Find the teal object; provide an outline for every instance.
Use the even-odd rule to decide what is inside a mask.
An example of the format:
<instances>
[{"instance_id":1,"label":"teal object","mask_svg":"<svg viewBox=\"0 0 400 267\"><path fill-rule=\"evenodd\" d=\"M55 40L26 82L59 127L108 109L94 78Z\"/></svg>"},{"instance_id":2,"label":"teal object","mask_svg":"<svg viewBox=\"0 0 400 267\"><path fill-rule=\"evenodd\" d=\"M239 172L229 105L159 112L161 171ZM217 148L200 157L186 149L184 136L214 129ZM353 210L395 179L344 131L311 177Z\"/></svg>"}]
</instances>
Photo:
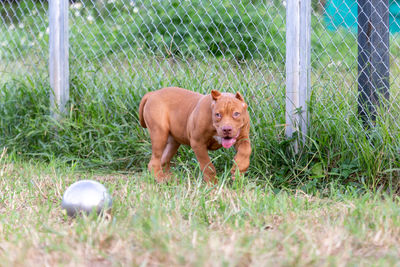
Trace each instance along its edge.
<instances>
[{"instance_id":1,"label":"teal object","mask_svg":"<svg viewBox=\"0 0 400 267\"><path fill-rule=\"evenodd\" d=\"M324 18L326 25L327 29L334 31L341 27L347 28L354 32L357 32L357 12L358 8L356 0L328 0L326 4ZM389 29L391 33L396 33L400 32L400 0L398 1L390 1L389 10Z\"/></svg>"}]
</instances>

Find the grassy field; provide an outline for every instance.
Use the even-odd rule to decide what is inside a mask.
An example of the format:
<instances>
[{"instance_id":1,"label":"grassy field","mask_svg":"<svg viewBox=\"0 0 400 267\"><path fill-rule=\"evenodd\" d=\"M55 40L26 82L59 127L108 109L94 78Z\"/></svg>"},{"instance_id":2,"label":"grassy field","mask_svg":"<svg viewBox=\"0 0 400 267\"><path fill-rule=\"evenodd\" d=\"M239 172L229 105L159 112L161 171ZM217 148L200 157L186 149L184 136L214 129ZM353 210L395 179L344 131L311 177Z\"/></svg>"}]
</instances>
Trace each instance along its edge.
<instances>
[{"instance_id":1,"label":"grassy field","mask_svg":"<svg viewBox=\"0 0 400 267\"><path fill-rule=\"evenodd\" d=\"M356 35L343 29L332 33L324 28L322 15L313 13L312 52L312 85L309 104L310 124L306 145L297 154L293 150L293 139L287 139L284 134L285 124L284 7L278 3L274 7L265 5L263 1L249 1L248 13L240 19L230 1L214 1L215 9L205 1L185 1L183 8L175 11L155 2L154 9L149 10L153 1L143 1L143 5L132 6L133 2L115 1L97 1L97 12L91 7L92 1L83 1L79 8L75 4L70 7L70 99L67 115L56 121L50 116L49 107L50 88L47 74L48 42L46 1L21 0L17 2L0 3L0 14L4 21L0 28L0 95L0 265L140 266L271 266L395 266L400 261L400 210L398 194L400 190L400 127L397 120L400 114L397 78L400 74L398 36L391 37L391 99L379 110L375 126L366 129L357 115ZM158 185L145 169L151 153L148 133L138 125L138 103L146 92L170 85L178 86L205 93L213 89L243 93L249 106L252 124L251 137L253 151L250 168L245 177L231 181L229 171L234 153L233 149L210 152L220 183L213 189L203 183L194 152L183 146L172 161L177 183ZM94 179L106 185L115 200L111 215L68 218L60 206L62 195L69 184L80 179ZM253 19L250 29L256 42L247 51L246 44L251 33L247 31L244 37L226 34L223 40L215 35L184 35L185 31L195 31L183 27L178 17L183 16L186 23L206 17L200 14L209 14L207 24L222 28L202 28L198 31L236 32L235 26L245 27ZM214 38L233 45L232 51L218 49L218 43L206 38ZM244 60L250 50L259 53L253 58ZM163 30L178 32L174 35L162 34ZM169 25L167 29L153 27L160 24ZM178 1L169 1L178 9ZM255 8L252 3L261 4L260 8ZM210 42L210 49L203 46Z\"/></svg>"},{"instance_id":2,"label":"grassy field","mask_svg":"<svg viewBox=\"0 0 400 267\"><path fill-rule=\"evenodd\" d=\"M114 172L82 172L71 166L58 161L44 162L15 160L12 155L2 154L0 169L1 208L0 221L0 258L2 266L62 265L69 266L226 266L329 266L393 266L399 263L400 227L399 198L364 192L350 186L345 187L332 185L325 189L324 195L309 195L300 190L275 190L247 180L230 181L227 173L222 175L220 184L214 188L206 187L198 177L198 173L184 171L176 172L177 183L166 185L156 184L153 178L143 172L122 173ZM106 185L112 194L114 202L111 215L82 217L74 219L68 218L60 206L62 195L68 185L79 179L94 179Z\"/></svg>"}]
</instances>

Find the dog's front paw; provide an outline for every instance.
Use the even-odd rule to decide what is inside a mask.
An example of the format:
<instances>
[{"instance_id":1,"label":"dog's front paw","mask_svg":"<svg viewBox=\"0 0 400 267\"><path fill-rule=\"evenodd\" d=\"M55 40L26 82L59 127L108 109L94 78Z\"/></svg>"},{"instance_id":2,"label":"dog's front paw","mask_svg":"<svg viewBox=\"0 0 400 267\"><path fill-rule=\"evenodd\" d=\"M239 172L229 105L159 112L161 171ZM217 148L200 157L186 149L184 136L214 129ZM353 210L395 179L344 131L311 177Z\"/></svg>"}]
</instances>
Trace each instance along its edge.
<instances>
[{"instance_id":1,"label":"dog's front paw","mask_svg":"<svg viewBox=\"0 0 400 267\"><path fill-rule=\"evenodd\" d=\"M234 164L231 169L230 173L231 173L232 180L236 180L234 179L236 178L239 174L240 176L239 171L237 168L236 164Z\"/></svg>"},{"instance_id":2,"label":"dog's front paw","mask_svg":"<svg viewBox=\"0 0 400 267\"><path fill-rule=\"evenodd\" d=\"M207 184L212 186L217 184L218 182L219 181L215 178L215 174L214 177L212 174L211 176L203 174L205 175L203 176L204 180Z\"/></svg>"},{"instance_id":3,"label":"dog's front paw","mask_svg":"<svg viewBox=\"0 0 400 267\"><path fill-rule=\"evenodd\" d=\"M168 171L168 173L163 172L159 172L155 177L157 183L161 184L162 183L168 183L171 179L171 175Z\"/></svg>"},{"instance_id":4,"label":"dog's front paw","mask_svg":"<svg viewBox=\"0 0 400 267\"><path fill-rule=\"evenodd\" d=\"M237 165L234 165L231 170L230 173L231 171L231 176L232 180L236 180L240 178L243 178L245 173L240 171L236 166Z\"/></svg>"}]
</instances>

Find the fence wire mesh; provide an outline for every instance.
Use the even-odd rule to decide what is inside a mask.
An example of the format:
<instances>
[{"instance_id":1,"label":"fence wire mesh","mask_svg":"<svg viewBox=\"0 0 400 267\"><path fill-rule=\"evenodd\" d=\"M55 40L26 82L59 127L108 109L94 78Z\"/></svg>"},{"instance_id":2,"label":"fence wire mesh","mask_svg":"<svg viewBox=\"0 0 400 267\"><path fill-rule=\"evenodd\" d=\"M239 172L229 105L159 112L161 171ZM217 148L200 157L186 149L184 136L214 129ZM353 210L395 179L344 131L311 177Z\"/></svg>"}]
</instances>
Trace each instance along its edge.
<instances>
[{"instance_id":1,"label":"fence wire mesh","mask_svg":"<svg viewBox=\"0 0 400 267\"><path fill-rule=\"evenodd\" d=\"M0 1L0 8L1 29L0 38L0 55L2 63L0 69L1 85L13 79L23 79L37 75L43 78L48 77L47 71L48 57L48 19L46 15L47 7L47 3L42 2L24 1Z\"/></svg>"},{"instance_id":2,"label":"fence wire mesh","mask_svg":"<svg viewBox=\"0 0 400 267\"><path fill-rule=\"evenodd\" d=\"M327 129L340 127L347 130L343 131L344 140L354 139L353 143L362 138L360 133L367 132L367 138L377 139L382 143L385 135L398 140L399 125L396 119L399 115L398 87L399 67L398 63L399 49L399 21L396 17L399 4L396 0L390 2L389 12L380 13L376 6L370 7L370 14L364 14L369 11L364 5L373 3L368 1L338 0L313 1L312 32L312 61L311 65L312 71L312 104L327 112L312 112L316 123ZM358 28L358 12L366 16L375 15L380 25L387 15L389 20L385 30L390 33L389 44L384 41L384 36L373 36L380 47L387 48L387 52L376 51L371 47L369 53L376 56L378 62L373 64L386 64L384 59L388 52L390 65L389 79L390 97L387 96L381 83L384 77L377 78L378 84L370 85L377 92L367 96L367 104L377 109L372 114L368 114L367 123L361 118L358 105L363 95L359 86L358 53L359 49L357 37L359 33L366 35L375 30L376 24L369 24L369 28ZM369 67L372 63L368 61L365 68ZM372 79L368 78L368 83L373 83ZM360 4L362 11L358 10ZM376 72L375 68L370 72Z\"/></svg>"},{"instance_id":3,"label":"fence wire mesh","mask_svg":"<svg viewBox=\"0 0 400 267\"><path fill-rule=\"evenodd\" d=\"M285 122L285 23L286 1L268 0L250 0L232 1L196 0L192 1L174 0L167 1L159 0L89 0L70 2L69 11L70 37L70 64L71 90L77 94L87 90L104 94L109 91L130 90L139 95L167 86L178 86L205 93L213 89L242 92L249 103L255 129L273 128L274 134L282 135ZM310 136L338 131L350 147L365 129L357 110L358 95L357 44L357 2L353 0L313 0L312 5L312 41L310 109ZM0 83L4 84L11 79L24 79L37 75L48 82L48 26L47 1L0 1L2 24L0 34L0 53L3 63L0 67ZM397 120L399 113L399 38L396 32L400 29L394 13L390 15L390 98L377 109L378 116L373 123L378 129L376 138L382 138L382 129L395 139L399 136L399 124ZM391 13L400 8L396 2L391 2Z\"/></svg>"}]
</instances>

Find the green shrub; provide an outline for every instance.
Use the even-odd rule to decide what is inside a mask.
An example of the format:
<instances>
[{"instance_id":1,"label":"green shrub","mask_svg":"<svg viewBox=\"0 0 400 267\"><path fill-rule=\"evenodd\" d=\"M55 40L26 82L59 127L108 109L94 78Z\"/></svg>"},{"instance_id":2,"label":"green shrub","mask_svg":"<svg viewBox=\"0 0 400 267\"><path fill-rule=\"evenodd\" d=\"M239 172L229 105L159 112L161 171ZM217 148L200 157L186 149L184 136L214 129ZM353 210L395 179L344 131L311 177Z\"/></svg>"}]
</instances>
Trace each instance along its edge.
<instances>
[{"instance_id":1,"label":"green shrub","mask_svg":"<svg viewBox=\"0 0 400 267\"><path fill-rule=\"evenodd\" d=\"M161 51L166 55L192 55L197 56L209 53L216 56L224 56L233 57L239 60L258 58L263 58L267 60L281 60L285 53L284 48L285 28L284 19L279 14L284 14L284 10L280 10L276 7L268 7L262 3L253 3L253 1L207 1L201 0L189 1L172 0L174 1L145 2L140 9L142 21L137 21L139 35L144 39L147 46L156 51Z\"/></svg>"}]
</instances>

